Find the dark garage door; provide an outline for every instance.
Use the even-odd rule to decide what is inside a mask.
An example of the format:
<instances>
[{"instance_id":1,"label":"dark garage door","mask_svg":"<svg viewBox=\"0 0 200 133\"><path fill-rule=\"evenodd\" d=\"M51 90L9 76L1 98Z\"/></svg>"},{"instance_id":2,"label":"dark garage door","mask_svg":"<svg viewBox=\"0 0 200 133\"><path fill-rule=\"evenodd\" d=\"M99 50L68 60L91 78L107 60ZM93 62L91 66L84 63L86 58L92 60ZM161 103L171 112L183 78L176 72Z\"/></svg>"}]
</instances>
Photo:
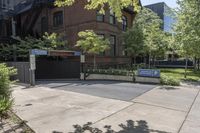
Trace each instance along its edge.
<instances>
[{"instance_id":1,"label":"dark garage door","mask_svg":"<svg viewBox=\"0 0 200 133\"><path fill-rule=\"evenodd\" d=\"M36 73L35 71L36 80L41 79L79 79L80 77L80 61L78 57L77 59L73 59L57 60L37 60L36 63Z\"/></svg>"}]
</instances>

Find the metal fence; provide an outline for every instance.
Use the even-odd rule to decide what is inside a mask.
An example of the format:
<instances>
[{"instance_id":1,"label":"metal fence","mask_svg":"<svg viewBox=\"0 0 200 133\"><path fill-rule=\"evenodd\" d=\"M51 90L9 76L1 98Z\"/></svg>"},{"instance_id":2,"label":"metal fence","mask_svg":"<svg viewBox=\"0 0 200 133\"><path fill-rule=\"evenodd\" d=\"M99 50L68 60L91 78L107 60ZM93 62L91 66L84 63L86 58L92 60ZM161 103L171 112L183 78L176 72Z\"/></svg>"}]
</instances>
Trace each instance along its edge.
<instances>
[{"instance_id":1,"label":"metal fence","mask_svg":"<svg viewBox=\"0 0 200 133\"><path fill-rule=\"evenodd\" d=\"M185 60L180 60L182 61L155 61L155 62L155 66L158 67L163 68L161 67L175 68L184 68L186 63L185 64ZM192 61L188 61L188 67L191 68L193 67L193 62ZM154 63L152 62L151 62L153 66Z\"/></svg>"},{"instance_id":2,"label":"metal fence","mask_svg":"<svg viewBox=\"0 0 200 133\"><path fill-rule=\"evenodd\" d=\"M29 65L30 67L29 62L6 62L6 63L9 67L13 67L17 69L17 75L13 76L12 79L17 80L22 83L30 83L30 78L29 67Z\"/></svg>"}]
</instances>

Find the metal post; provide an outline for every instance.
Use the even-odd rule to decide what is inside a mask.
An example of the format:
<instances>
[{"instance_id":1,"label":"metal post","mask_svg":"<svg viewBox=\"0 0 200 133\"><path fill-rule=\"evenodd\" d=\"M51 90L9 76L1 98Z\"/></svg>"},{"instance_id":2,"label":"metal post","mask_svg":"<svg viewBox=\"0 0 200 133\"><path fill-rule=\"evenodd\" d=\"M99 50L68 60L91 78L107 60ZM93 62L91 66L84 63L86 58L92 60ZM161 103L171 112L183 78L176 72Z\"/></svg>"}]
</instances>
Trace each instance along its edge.
<instances>
[{"instance_id":1,"label":"metal post","mask_svg":"<svg viewBox=\"0 0 200 133\"><path fill-rule=\"evenodd\" d=\"M85 55L81 55L80 57L81 67L81 71L84 75L84 79L83 77L84 81L86 79L85 66L84 68L85 64Z\"/></svg>"},{"instance_id":2,"label":"metal post","mask_svg":"<svg viewBox=\"0 0 200 133\"><path fill-rule=\"evenodd\" d=\"M35 86L35 70L31 70L30 68L30 84L31 86Z\"/></svg>"},{"instance_id":3,"label":"metal post","mask_svg":"<svg viewBox=\"0 0 200 133\"><path fill-rule=\"evenodd\" d=\"M30 84L31 86L35 86L35 68L36 70L35 62L36 64L35 59L35 55L32 55L30 50L29 52L30 60L29 58L30 66L30 70L29 68L30 74Z\"/></svg>"},{"instance_id":4,"label":"metal post","mask_svg":"<svg viewBox=\"0 0 200 133\"><path fill-rule=\"evenodd\" d=\"M85 63L83 63L83 68L84 76L84 80L86 80L86 72Z\"/></svg>"}]
</instances>

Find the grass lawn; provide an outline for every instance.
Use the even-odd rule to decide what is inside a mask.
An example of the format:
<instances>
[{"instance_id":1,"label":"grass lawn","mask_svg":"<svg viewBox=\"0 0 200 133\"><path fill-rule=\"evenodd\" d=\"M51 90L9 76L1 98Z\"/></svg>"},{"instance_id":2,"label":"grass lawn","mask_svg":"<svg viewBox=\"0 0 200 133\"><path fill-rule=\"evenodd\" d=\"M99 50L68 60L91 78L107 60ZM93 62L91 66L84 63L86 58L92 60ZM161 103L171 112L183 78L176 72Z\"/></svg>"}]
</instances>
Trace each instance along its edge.
<instances>
[{"instance_id":1,"label":"grass lawn","mask_svg":"<svg viewBox=\"0 0 200 133\"><path fill-rule=\"evenodd\" d=\"M188 69L187 72L187 79L184 78L185 69L179 68L164 68L162 69L161 70L161 74L163 74L167 76L172 77L178 80L182 80L195 81L199 81L200 79L200 71L198 71L194 72L193 69Z\"/></svg>"}]
</instances>

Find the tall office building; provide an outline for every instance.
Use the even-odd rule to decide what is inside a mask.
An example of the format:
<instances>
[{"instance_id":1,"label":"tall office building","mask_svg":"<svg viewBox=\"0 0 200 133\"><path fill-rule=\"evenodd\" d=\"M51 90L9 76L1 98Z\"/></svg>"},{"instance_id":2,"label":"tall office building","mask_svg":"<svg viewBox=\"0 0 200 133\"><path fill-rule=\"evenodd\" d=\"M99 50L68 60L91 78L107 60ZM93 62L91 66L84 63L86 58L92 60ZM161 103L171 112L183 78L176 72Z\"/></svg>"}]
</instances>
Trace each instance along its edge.
<instances>
[{"instance_id":1,"label":"tall office building","mask_svg":"<svg viewBox=\"0 0 200 133\"><path fill-rule=\"evenodd\" d=\"M172 9L163 2L159 2L161 3L150 4L152 5L146 5L145 7L150 9L158 15L163 21L162 27L161 28L165 31L171 33L173 32L173 23L174 25L176 21L175 16L175 14L174 14Z\"/></svg>"}]
</instances>

